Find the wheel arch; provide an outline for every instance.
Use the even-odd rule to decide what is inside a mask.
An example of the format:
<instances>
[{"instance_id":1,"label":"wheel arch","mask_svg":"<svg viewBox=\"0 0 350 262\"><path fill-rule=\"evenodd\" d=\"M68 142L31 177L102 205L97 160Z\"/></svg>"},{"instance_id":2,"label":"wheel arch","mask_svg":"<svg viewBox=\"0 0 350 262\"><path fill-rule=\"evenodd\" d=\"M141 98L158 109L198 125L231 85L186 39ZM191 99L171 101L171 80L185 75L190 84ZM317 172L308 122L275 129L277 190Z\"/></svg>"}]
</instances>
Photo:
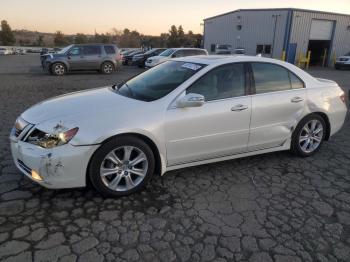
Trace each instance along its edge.
<instances>
[{"instance_id":1,"label":"wheel arch","mask_svg":"<svg viewBox=\"0 0 350 262\"><path fill-rule=\"evenodd\" d=\"M331 129L330 121L329 120L328 116L324 112L316 111L317 112L312 112L303 117L298 123L298 124L305 118L310 116L311 115L316 115L321 116L324 121L326 125L326 129L325 140L328 141L330 137Z\"/></svg>"},{"instance_id":2,"label":"wheel arch","mask_svg":"<svg viewBox=\"0 0 350 262\"><path fill-rule=\"evenodd\" d=\"M116 139L123 136L130 136L138 138L145 142L151 149L154 155L156 163L155 168L155 174L160 175L163 173L163 169L162 160L158 147L154 141L150 138L147 136L143 134L131 132L126 132L128 133L121 133L110 137L101 142L100 145L102 145L106 143L111 140ZM86 171L86 184L90 183L88 173L89 168L92 160L95 154L100 147L98 147L95 151L90 158Z\"/></svg>"},{"instance_id":3,"label":"wheel arch","mask_svg":"<svg viewBox=\"0 0 350 262\"><path fill-rule=\"evenodd\" d=\"M67 72L69 71L69 67L68 63L64 62L66 61L56 60L58 61L52 61L49 66L49 69L52 70L52 66L55 64L60 63L64 65Z\"/></svg>"},{"instance_id":4,"label":"wheel arch","mask_svg":"<svg viewBox=\"0 0 350 262\"><path fill-rule=\"evenodd\" d=\"M102 68L102 65L105 63L111 63L113 66L114 70L116 70L116 66L114 62L110 59L104 59L100 64L100 68Z\"/></svg>"}]
</instances>

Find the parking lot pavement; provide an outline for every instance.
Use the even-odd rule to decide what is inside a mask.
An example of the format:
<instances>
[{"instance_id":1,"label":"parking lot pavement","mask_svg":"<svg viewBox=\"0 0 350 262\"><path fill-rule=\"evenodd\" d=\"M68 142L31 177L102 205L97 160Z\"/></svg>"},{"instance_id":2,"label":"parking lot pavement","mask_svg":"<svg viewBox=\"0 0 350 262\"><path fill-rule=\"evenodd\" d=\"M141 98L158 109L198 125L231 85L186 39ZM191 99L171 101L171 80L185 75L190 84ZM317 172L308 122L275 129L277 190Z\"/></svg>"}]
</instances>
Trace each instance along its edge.
<instances>
[{"instance_id":1,"label":"parking lot pavement","mask_svg":"<svg viewBox=\"0 0 350 262\"><path fill-rule=\"evenodd\" d=\"M93 189L49 190L42 188L26 179L16 169L11 159L8 136L16 117L26 108L41 100L63 93L106 85L125 79L139 72L137 68L124 68L110 76L93 73L81 73L58 77L49 76L41 73L38 58L34 56L0 57L0 261L196 261L257 261L261 262L304 261L350 261L350 119L348 118L342 130L326 143L317 155L305 159L297 158L286 152L280 152L191 168L170 172L164 176L154 178L144 192L119 199L102 199ZM350 82L350 71L316 70L309 70L314 75L342 82L347 89ZM124 112L113 112L117 115Z\"/></svg>"}]
</instances>

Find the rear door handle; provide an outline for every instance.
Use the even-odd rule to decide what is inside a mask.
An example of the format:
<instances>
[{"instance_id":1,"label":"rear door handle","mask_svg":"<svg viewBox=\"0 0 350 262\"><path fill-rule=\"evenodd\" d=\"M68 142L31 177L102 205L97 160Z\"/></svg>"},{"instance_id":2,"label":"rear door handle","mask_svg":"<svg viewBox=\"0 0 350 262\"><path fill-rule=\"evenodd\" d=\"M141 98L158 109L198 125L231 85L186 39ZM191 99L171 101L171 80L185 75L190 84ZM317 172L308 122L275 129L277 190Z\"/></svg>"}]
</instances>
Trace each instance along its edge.
<instances>
[{"instance_id":1,"label":"rear door handle","mask_svg":"<svg viewBox=\"0 0 350 262\"><path fill-rule=\"evenodd\" d=\"M231 111L242 111L248 109L248 106L240 104L238 105L236 105L231 108Z\"/></svg>"},{"instance_id":2,"label":"rear door handle","mask_svg":"<svg viewBox=\"0 0 350 262\"><path fill-rule=\"evenodd\" d=\"M295 97L291 99L291 102L294 103L298 103L303 101L304 99L300 97Z\"/></svg>"}]
</instances>

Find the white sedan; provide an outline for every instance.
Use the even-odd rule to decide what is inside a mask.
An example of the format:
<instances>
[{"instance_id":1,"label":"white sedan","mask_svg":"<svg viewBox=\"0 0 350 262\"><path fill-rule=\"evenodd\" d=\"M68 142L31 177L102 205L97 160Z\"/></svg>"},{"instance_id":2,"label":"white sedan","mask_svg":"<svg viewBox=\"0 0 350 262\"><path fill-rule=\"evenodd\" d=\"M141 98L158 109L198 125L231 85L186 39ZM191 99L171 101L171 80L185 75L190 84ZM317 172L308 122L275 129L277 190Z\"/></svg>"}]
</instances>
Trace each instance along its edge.
<instances>
[{"instance_id":1,"label":"white sedan","mask_svg":"<svg viewBox=\"0 0 350 262\"><path fill-rule=\"evenodd\" d=\"M258 57L240 56L198 56L171 60L161 64L121 84L64 95L44 101L28 109L17 120L10 136L12 153L15 164L25 175L43 186L50 188L61 188L84 187L89 179L97 190L107 196L117 196L126 195L142 189L150 178L155 174L163 175L166 171L192 166L282 150L289 150L302 157L309 157L319 150L323 142L339 131L344 122L347 110L344 92L335 82L323 79L317 79L293 65L281 61Z\"/></svg>"}]
</instances>

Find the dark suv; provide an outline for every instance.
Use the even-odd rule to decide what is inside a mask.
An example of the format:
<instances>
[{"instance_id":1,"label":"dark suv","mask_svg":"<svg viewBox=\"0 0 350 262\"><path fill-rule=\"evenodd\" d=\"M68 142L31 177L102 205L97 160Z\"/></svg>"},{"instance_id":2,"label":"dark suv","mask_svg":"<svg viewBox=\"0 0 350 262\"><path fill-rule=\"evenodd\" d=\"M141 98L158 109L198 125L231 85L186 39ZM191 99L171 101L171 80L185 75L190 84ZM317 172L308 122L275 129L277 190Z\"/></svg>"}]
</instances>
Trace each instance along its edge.
<instances>
[{"instance_id":1,"label":"dark suv","mask_svg":"<svg viewBox=\"0 0 350 262\"><path fill-rule=\"evenodd\" d=\"M45 69L49 72L55 75L63 75L69 71L80 70L97 70L102 73L109 74L116 70L117 67L120 63L120 57L119 50L116 45L110 44L77 44L75 45L71 45L64 48L58 52L53 54L45 54L41 56L41 59L44 70Z\"/></svg>"}]
</instances>

